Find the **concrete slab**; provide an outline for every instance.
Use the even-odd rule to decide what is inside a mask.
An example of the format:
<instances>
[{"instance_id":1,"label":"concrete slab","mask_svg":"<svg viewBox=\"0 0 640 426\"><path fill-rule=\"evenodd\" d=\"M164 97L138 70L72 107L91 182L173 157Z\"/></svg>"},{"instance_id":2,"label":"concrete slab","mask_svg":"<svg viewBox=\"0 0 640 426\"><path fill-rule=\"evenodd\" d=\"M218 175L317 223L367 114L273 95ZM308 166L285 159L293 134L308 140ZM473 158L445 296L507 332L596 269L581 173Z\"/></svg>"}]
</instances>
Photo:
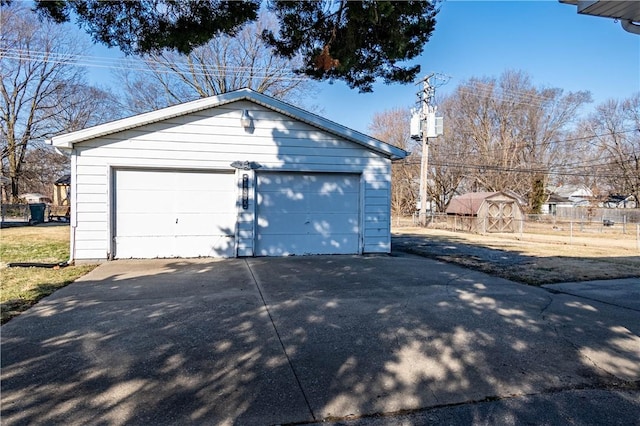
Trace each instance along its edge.
<instances>
[{"instance_id":1,"label":"concrete slab","mask_svg":"<svg viewBox=\"0 0 640 426\"><path fill-rule=\"evenodd\" d=\"M79 281L53 294L24 314L2 326L2 421L5 425L43 423L88 424L268 424L301 423L363 416L371 421L377 415L421 414L433 407L471 406L467 411L443 415L444 423L473 418L477 401L497 402L490 411L530 419L537 411L543 419L581 419L572 404L596 407L607 394L612 408L640 410L637 387L640 376L640 312L617 305L518 284L459 267L411 255L390 256L328 256L215 260L118 261L105 263ZM560 394L568 403L556 404L546 395ZM599 394L571 394L576 389L595 390ZM480 410L478 423L494 418Z\"/></svg>"},{"instance_id":2,"label":"concrete slab","mask_svg":"<svg viewBox=\"0 0 640 426\"><path fill-rule=\"evenodd\" d=\"M631 350L636 344L638 314L630 311L617 316L608 305L598 304L594 311L584 310L585 306L565 301L554 305L554 296L543 289L517 284L446 264L405 256L360 258L334 257L299 259L249 259L248 263L263 291L272 316L316 418L320 419L412 410L422 407L453 404L508 395L523 395L559 389L598 385L613 380L639 380L640 372L632 366L638 355ZM597 365L583 350L598 345L610 346L613 339L618 339L617 349L626 348L615 358L617 367ZM600 333L592 339L581 330L594 328L597 323Z\"/></svg>"},{"instance_id":3,"label":"concrete slab","mask_svg":"<svg viewBox=\"0 0 640 426\"><path fill-rule=\"evenodd\" d=\"M608 280L602 280L583 282L564 283L543 285L543 287L550 290L564 293L602 302L613 304L617 306L623 307L640 311L640 277L635 278Z\"/></svg>"},{"instance_id":4,"label":"concrete slab","mask_svg":"<svg viewBox=\"0 0 640 426\"><path fill-rule=\"evenodd\" d=\"M625 426L640 424L638 409L640 402L640 393L626 391L573 390L537 395L533 395L489 401L433 408L411 413L405 413L392 416L378 416L331 422L312 423L312 425L333 426L402 426L425 425L559 425L578 424L584 426L618 425Z\"/></svg>"},{"instance_id":5,"label":"concrete slab","mask_svg":"<svg viewBox=\"0 0 640 426\"><path fill-rule=\"evenodd\" d=\"M2 327L2 421L3 425L22 424L270 424L285 421L305 421L311 418L257 290L243 261L157 261L112 262L104 264L74 284L61 290Z\"/></svg>"}]
</instances>

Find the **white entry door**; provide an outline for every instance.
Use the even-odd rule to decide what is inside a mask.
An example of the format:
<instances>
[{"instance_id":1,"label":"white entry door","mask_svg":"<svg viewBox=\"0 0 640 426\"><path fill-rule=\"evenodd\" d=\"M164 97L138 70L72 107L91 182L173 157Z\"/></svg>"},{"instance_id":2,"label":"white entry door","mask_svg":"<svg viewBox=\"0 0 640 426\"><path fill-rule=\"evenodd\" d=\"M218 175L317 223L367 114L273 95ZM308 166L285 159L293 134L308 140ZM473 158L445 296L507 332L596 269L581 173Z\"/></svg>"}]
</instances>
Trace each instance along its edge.
<instances>
[{"instance_id":1,"label":"white entry door","mask_svg":"<svg viewBox=\"0 0 640 426\"><path fill-rule=\"evenodd\" d=\"M360 236L359 215L360 195L358 175L330 173L259 173L257 177L257 229L256 256L274 256L320 254L357 254L359 250L359 240Z\"/></svg>"},{"instance_id":2,"label":"white entry door","mask_svg":"<svg viewBox=\"0 0 640 426\"><path fill-rule=\"evenodd\" d=\"M235 253L235 240L237 187L234 173L154 170L116 170L114 174L115 203L114 208L115 258L161 258L184 257L233 257Z\"/></svg>"}]
</instances>

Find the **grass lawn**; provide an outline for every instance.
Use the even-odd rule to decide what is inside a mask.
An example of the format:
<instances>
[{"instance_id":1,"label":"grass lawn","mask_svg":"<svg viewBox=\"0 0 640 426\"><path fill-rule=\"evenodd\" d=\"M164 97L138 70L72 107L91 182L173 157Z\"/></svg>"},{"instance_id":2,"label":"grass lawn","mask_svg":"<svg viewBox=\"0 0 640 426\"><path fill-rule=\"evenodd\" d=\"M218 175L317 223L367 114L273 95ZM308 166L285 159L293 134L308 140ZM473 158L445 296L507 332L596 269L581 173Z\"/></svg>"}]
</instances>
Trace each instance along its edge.
<instances>
[{"instance_id":1,"label":"grass lawn","mask_svg":"<svg viewBox=\"0 0 640 426\"><path fill-rule=\"evenodd\" d=\"M478 234L417 227L402 227L392 230L396 236L414 236L424 238L428 244L415 244L410 251L428 257L450 262L522 283L537 285L562 282L571 282L621 278L640 277L640 254L633 235L621 235L604 237L599 235L576 236L571 240L566 236L527 233L501 234Z\"/></svg>"},{"instance_id":2,"label":"grass lawn","mask_svg":"<svg viewBox=\"0 0 640 426\"><path fill-rule=\"evenodd\" d=\"M93 269L96 265L86 265L62 267L58 269L33 267L7 267L7 263L18 262L51 263L59 263L67 261L69 257L69 226L41 226L8 228L0 230L0 272L1 276L0 289L0 323L4 324L10 319L31 307L42 298L67 285Z\"/></svg>"}]
</instances>

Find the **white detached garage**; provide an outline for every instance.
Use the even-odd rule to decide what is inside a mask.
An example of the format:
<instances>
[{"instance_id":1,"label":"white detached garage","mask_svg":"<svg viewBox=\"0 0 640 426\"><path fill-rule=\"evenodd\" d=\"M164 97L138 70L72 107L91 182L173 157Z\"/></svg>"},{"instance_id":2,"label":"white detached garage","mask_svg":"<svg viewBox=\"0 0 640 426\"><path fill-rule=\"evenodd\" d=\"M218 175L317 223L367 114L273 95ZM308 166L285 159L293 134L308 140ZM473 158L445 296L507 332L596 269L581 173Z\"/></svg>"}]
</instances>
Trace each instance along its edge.
<instances>
[{"instance_id":1,"label":"white detached garage","mask_svg":"<svg viewBox=\"0 0 640 426\"><path fill-rule=\"evenodd\" d=\"M73 260L100 260L117 258L275 256L318 254L386 253L390 251L390 186L391 160L402 158L407 154L402 150L257 92L244 89L112 122L52 138L52 145L71 152L71 255Z\"/></svg>"}]
</instances>

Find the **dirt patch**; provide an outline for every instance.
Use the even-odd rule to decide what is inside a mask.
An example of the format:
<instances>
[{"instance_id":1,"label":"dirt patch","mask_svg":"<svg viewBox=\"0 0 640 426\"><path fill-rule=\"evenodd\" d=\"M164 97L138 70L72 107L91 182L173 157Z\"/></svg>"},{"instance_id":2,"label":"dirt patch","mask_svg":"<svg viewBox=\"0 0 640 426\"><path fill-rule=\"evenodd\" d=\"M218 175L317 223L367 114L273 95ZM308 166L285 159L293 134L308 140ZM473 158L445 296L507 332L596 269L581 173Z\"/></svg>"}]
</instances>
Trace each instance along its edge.
<instances>
[{"instance_id":1,"label":"dirt patch","mask_svg":"<svg viewBox=\"0 0 640 426\"><path fill-rule=\"evenodd\" d=\"M635 246L635 241L606 240L586 237L572 238L570 242L552 235L522 234L489 234L485 235L421 228L399 228L393 230L393 249L453 263L519 282L536 285L563 282L585 281L603 279L640 277L640 252Z\"/></svg>"}]
</instances>

